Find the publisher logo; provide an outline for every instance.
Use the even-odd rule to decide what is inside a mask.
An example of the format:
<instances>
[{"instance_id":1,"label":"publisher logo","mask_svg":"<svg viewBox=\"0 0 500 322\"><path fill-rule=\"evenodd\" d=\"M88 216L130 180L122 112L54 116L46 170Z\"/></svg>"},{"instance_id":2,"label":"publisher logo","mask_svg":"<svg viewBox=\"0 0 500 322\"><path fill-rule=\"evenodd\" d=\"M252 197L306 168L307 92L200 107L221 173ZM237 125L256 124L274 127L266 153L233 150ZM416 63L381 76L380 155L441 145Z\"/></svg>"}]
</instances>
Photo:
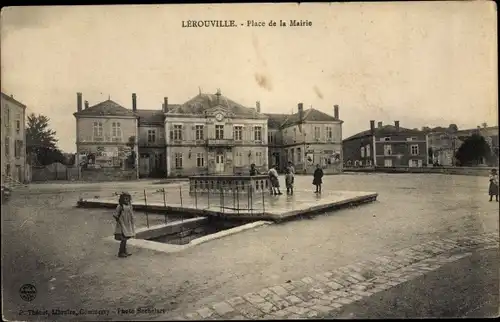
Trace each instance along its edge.
<instances>
[{"instance_id":1,"label":"publisher logo","mask_svg":"<svg viewBox=\"0 0 500 322\"><path fill-rule=\"evenodd\" d=\"M23 285L22 285L19 291L21 299L22 299L25 301L29 302L33 301L36 297L37 293L37 290L35 286L31 284L25 284Z\"/></svg>"}]
</instances>

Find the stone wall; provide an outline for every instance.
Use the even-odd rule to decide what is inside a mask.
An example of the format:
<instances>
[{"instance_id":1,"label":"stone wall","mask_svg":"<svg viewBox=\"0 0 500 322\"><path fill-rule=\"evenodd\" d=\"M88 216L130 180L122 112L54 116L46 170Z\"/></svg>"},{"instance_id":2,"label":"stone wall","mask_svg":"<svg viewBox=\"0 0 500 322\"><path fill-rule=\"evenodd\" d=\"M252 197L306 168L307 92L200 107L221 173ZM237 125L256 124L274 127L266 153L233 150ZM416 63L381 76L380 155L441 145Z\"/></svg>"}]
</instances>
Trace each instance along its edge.
<instances>
[{"instance_id":1,"label":"stone wall","mask_svg":"<svg viewBox=\"0 0 500 322\"><path fill-rule=\"evenodd\" d=\"M488 176L493 168L489 167L365 167L361 168L344 168L344 172L368 172L391 173L427 173L448 174L461 175L484 176Z\"/></svg>"},{"instance_id":2,"label":"stone wall","mask_svg":"<svg viewBox=\"0 0 500 322\"><path fill-rule=\"evenodd\" d=\"M119 181L135 180L139 178L137 178L137 174L136 169L124 170L117 168L102 168L98 169L82 169L81 174L81 181L94 182Z\"/></svg>"}]
</instances>

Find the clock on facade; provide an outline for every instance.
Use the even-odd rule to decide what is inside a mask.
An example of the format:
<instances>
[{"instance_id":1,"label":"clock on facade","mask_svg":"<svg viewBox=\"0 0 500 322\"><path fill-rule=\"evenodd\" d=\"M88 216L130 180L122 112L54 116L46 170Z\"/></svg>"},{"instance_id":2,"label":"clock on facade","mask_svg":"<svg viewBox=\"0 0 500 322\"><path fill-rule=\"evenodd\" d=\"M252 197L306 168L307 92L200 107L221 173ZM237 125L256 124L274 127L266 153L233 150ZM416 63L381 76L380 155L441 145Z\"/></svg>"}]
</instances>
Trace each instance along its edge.
<instances>
[{"instance_id":1,"label":"clock on facade","mask_svg":"<svg viewBox=\"0 0 500 322\"><path fill-rule=\"evenodd\" d=\"M215 117L217 121L222 121L223 117L223 115L219 113L215 115Z\"/></svg>"}]
</instances>

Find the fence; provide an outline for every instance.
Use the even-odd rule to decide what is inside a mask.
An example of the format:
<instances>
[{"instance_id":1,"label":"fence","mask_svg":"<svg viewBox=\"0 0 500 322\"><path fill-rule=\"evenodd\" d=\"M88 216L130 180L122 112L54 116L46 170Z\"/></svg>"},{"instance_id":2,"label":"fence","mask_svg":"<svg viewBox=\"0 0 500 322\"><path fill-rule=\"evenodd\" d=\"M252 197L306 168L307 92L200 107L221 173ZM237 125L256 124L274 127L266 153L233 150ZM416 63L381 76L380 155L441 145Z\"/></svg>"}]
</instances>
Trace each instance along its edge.
<instances>
[{"instance_id":1,"label":"fence","mask_svg":"<svg viewBox=\"0 0 500 322\"><path fill-rule=\"evenodd\" d=\"M165 224L172 218L183 220L184 217L179 213L178 216L167 207L182 208L188 214L192 209L199 210L209 210L221 214L231 214L236 220L239 215L247 217L265 214L268 203L265 196L270 193L266 184L262 185L251 180L243 185L239 184L235 186L235 182L225 183L221 182L209 191L201 191L197 189L192 190L187 184L169 185L168 187L156 189L143 189L139 191L127 191L131 196L132 200L132 204L137 211L144 211L146 220L146 227L150 227L149 213L158 213L163 214ZM97 199L97 200L118 202L118 198L122 191L101 191L100 193L86 194L80 195L80 199L85 200ZM190 213L199 213L197 210Z\"/></svg>"},{"instance_id":2,"label":"fence","mask_svg":"<svg viewBox=\"0 0 500 322\"><path fill-rule=\"evenodd\" d=\"M78 180L79 176L79 168L75 166L76 167L69 167L61 163L53 163L47 166L37 167L32 167L31 176L31 181L41 181L64 180Z\"/></svg>"}]
</instances>

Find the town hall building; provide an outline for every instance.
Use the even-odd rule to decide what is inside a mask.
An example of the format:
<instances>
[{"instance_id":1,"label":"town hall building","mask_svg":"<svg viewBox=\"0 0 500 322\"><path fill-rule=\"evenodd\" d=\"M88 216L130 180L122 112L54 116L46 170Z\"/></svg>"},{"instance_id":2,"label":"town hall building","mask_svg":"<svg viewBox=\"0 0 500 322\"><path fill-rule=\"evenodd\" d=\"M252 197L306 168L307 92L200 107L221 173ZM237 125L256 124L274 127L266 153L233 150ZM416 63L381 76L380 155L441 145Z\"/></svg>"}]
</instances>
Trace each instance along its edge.
<instances>
[{"instance_id":1,"label":"town hall building","mask_svg":"<svg viewBox=\"0 0 500 322\"><path fill-rule=\"evenodd\" d=\"M338 117L338 105L334 109L334 117L313 108L304 111L301 102L296 114L265 114L261 112L260 102L256 102L255 107L247 107L226 97L219 90L214 94L200 93L183 104L170 104L165 96L161 109L139 109L136 94L132 94L132 110L109 99L90 107L87 102L82 106L82 93L77 93L77 110L74 114L77 122L77 151L81 164L94 168L122 170L130 170L132 162L137 177L173 177L203 174L247 174L251 164L255 164L258 172L266 172L272 164L283 170L287 163L292 162L299 173L308 173L314 171L315 165L320 164L326 173L336 173L342 171L342 122Z\"/></svg>"}]
</instances>

